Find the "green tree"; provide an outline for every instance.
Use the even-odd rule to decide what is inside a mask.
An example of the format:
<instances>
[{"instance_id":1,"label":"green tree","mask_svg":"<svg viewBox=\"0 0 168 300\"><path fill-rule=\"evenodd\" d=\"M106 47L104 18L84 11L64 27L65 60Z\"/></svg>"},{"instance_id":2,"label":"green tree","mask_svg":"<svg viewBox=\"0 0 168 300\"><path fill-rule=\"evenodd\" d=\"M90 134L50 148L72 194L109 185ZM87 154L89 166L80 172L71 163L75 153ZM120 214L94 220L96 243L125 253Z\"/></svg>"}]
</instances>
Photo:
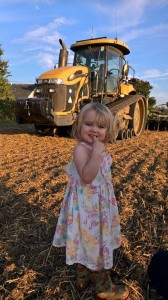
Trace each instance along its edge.
<instances>
[{"instance_id":1,"label":"green tree","mask_svg":"<svg viewBox=\"0 0 168 300\"><path fill-rule=\"evenodd\" d=\"M156 98L154 97L149 97L148 102L148 107L149 109L153 108L156 104Z\"/></svg>"},{"instance_id":2,"label":"green tree","mask_svg":"<svg viewBox=\"0 0 168 300\"><path fill-rule=\"evenodd\" d=\"M8 77L11 76L10 72L8 70L8 62L2 59L3 51L1 47L0 48L0 100L14 99L13 98L13 96L12 87L8 80Z\"/></svg>"},{"instance_id":3,"label":"green tree","mask_svg":"<svg viewBox=\"0 0 168 300\"><path fill-rule=\"evenodd\" d=\"M8 77L12 75L10 73L8 70L8 62L2 59L3 53L3 51L1 47L0 48L0 120L10 119L14 119L15 118L14 113L14 97L12 89L12 85L9 83L8 78Z\"/></svg>"},{"instance_id":4,"label":"green tree","mask_svg":"<svg viewBox=\"0 0 168 300\"><path fill-rule=\"evenodd\" d=\"M142 80L136 79L134 84L133 84L135 89L137 92L138 93L143 95L147 98L148 98L153 87L151 85L148 81L144 81Z\"/></svg>"}]
</instances>

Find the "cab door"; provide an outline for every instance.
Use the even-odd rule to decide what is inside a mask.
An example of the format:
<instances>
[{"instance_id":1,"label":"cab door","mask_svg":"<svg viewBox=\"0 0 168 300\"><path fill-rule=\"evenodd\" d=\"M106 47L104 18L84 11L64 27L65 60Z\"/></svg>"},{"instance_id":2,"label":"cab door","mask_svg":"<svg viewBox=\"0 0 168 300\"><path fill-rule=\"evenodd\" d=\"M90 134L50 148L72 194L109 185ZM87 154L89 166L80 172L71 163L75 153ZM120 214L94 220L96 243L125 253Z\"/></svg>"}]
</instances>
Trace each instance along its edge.
<instances>
[{"instance_id":1,"label":"cab door","mask_svg":"<svg viewBox=\"0 0 168 300\"><path fill-rule=\"evenodd\" d=\"M115 51L114 50L113 48L109 46L107 52L107 89L106 91L110 93L110 92L113 93L118 91L119 84L120 80L122 77L122 72L121 59L120 54Z\"/></svg>"}]
</instances>

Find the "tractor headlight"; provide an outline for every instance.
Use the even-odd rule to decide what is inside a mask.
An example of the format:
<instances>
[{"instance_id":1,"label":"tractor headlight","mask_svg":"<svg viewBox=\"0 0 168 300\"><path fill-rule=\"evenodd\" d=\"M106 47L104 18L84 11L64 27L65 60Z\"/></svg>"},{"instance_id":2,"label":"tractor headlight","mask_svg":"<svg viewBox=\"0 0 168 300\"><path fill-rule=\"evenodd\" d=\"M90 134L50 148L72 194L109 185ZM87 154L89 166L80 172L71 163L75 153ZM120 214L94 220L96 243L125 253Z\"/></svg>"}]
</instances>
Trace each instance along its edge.
<instances>
[{"instance_id":1,"label":"tractor headlight","mask_svg":"<svg viewBox=\"0 0 168 300\"><path fill-rule=\"evenodd\" d=\"M36 93L41 93L41 89L37 88L36 91Z\"/></svg>"},{"instance_id":2,"label":"tractor headlight","mask_svg":"<svg viewBox=\"0 0 168 300\"><path fill-rule=\"evenodd\" d=\"M54 93L55 91L55 89L54 88L50 88L49 91L50 93Z\"/></svg>"},{"instance_id":3,"label":"tractor headlight","mask_svg":"<svg viewBox=\"0 0 168 300\"><path fill-rule=\"evenodd\" d=\"M61 84L64 84L64 81L62 79L58 78L52 78L50 79L38 79L36 80L37 84L49 83L54 84L59 84L57 85Z\"/></svg>"},{"instance_id":4,"label":"tractor headlight","mask_svg":"<svg viewBox=\"0 0 168 300\"><path fill-rule=\"evenodd\" d=\"M64 84L64 81L62 79L56 78L54 79L49 79L49 83L59 84L57 85L61 84Z\"/></svg>"}]
</instances>

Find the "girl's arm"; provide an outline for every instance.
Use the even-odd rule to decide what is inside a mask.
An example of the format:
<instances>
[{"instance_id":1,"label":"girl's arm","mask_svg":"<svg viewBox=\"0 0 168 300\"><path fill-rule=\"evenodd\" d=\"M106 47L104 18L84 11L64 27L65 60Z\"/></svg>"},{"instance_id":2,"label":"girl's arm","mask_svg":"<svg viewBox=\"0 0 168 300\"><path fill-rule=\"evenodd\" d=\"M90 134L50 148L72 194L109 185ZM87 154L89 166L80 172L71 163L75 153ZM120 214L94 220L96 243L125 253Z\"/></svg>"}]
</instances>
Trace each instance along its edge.
<instances>
[{"instance_id":1,"label":"girl's arm","mask_svg":"<svg viewBox=\"0 0 168 300\"><path fill-rule=\"evenodd\" d=\"M100 142L97 140L96 140L93 145L93 149L91 150L87 148L84 145L80 144L75 147L74 152L74 160L76 167L78 173L84 183L91 183L96 176L99 170L100 166L102 153L104 150L104 145Z\"/></svg>"}]
</instances>

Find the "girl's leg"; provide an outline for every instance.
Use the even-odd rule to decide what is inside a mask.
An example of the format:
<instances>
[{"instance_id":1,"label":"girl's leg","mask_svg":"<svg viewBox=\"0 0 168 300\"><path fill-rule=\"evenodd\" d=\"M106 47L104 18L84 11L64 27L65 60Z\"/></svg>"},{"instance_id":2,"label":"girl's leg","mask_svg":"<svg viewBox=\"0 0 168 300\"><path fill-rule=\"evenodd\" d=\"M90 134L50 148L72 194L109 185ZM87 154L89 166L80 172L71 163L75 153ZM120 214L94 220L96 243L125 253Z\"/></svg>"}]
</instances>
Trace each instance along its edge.
<instances>
[{"instance_id":1,"label":"girl's leg","mask_svg":"<svg viewBox=\"0 0 168 300\"><path fill-rule=\"evenodd\" d=\"M85 265L77 264L76 269L76 286L79 291L83 290L83 289L87 288L88 285L90 281L90 271L87 267L83 266Z\"/></svg>"},{"instance_id":2,"label":"girl's leg","mask_svg":"<svg viewBox=\"0 0 168 300\"><path fill-rule=\"evenodd\" d=\"M108 270L102 270L97 272L93 271L91 273L91 279L95 287L95 288L97 299L107 299L120 300L124 300L128 298L129 294L129 292L128 288L124 285L114 285L111 280L110 275L110 271Z\"/></svg>"}]
</instances>

